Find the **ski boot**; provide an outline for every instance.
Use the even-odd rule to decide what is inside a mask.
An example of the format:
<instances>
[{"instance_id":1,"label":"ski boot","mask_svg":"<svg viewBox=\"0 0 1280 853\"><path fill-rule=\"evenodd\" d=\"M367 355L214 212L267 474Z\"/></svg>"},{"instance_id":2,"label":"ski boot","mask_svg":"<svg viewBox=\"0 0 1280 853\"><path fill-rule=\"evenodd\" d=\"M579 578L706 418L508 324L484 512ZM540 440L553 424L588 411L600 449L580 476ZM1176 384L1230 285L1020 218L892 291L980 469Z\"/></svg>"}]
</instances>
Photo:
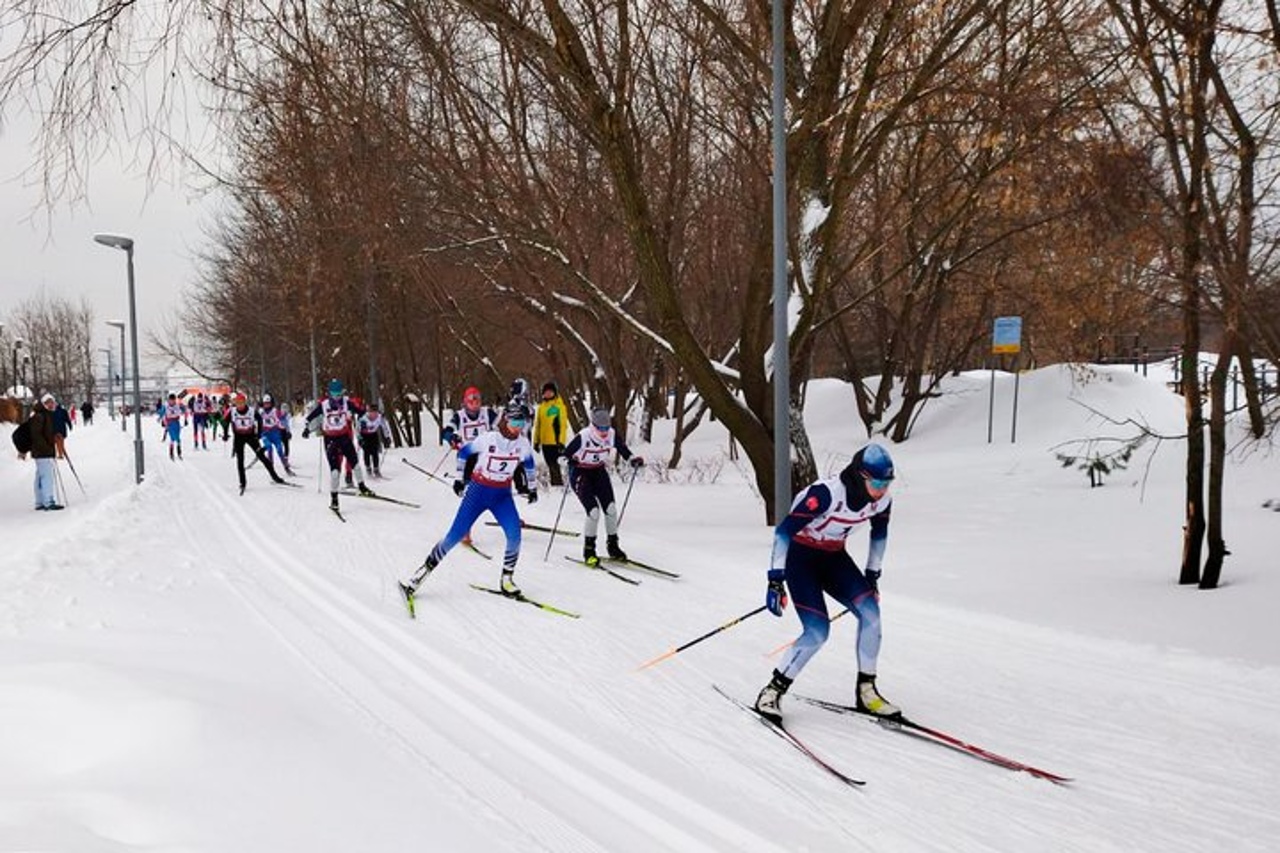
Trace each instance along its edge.
<instances>
[{"instance_id":1,"label":"ski boot","mask_svg":"<svg viewBox=\"0 0 1280 853\"><path fill-rule=\"evenodd\" d=\"M173 445L169 445L168 454L170 460L173 461L174 459L174 449Z\"/></svg>"},{"instance_id":2,"label":"ski boot","mask_svg":"<svg viewBox=\"0 0 1280 853\"><path fill-rule=\"evenodd\" d=\"M177 447L177 455L179 460L181 460L183 456L182 450L182 446L179 444Z\"/></svg>"},{"instance_id":3,"label":"ski boot","mask_svg":"<svg viewBox=\"0 0 1280 853\"><path fill-rule=\"evenodd\" d=\"M760 691L754 706L754 710L763 717L777 724L781 724L782 718L780 702L792 683L792 679L775 670L772 675L771 681Z\"/></svg>"},{"instance_id":4,"label":"ski boot","mask_svg":"<svg viewBox=\"0 0 1280 853\"><path fill-rule=\"evenodd\" d=\"M607 536L607 552L610 558L624 562L628 560L628 556L620 547L617 534Z\"/></svg>"},{"instance_id":5,"label":"ski boot","mask_svg":"<svg viewBox=\"0 0 1280 853\"><path fill-rule=\"evenodd\" d=\"M365 482L361 481L358 484L358 493L362 496L373 496L374 492L367 486Z\"/></svg>"},{"instance_id":6,"label":"ski boot","mask_svg":"<svg viewBox=\"0 0 1280 853\"><path fill-rule=\"evenodd\" d=\"M500 585L500 589L503 595L510 597L518 597L522 595L521 591L514 581L513 576L513 571L509 570L504 570L501 575Z\"/></svg>"},{"instance_id":7,"label":"ski boot","mask_svg":"<svg viewBox=\"0 0 1280 853\"><path fill-rule=\"evenodd\" d=\"M430 575L438 564L438 561L429 555L424 561L412 578L407 584L401 584L402 587L407 587L410 594L415 593L420 586Z\"/></svg>"},{"instance_id":8,"label":"ski boot","mask_svg":"<svg viewBox=\"0 0 1280 853\"><path fill-rule=\"evenodd\" d=\"M881 696L876 687L874 674L858 673L856 706L859 711L872 716L888 718L901 717L901 710Z\"/></svg>"},{"instance_id":9,"label":"ski boot","mask_svg":"<svg viewBox=\"0 0 1280 853\"><path fill-rule=\"evenodd\" d=\"M239 487L239 493L242 497L244 495L246 488L246 484L241 484Z\"/></svg>"},{"instance_id":10,"label":"ski boot","mask_svg":"<svg viewBox=\"0 0 1280 853\"><path fill-rule=\"evenodd\" d=\"M329 506L330 509L334 511L339 511L339 507L338 492L331 492L331 500Z\"/></svg>"},{"instance_id":11,"label":"ski boot","mask_svg":"<svg viewBox=\"0 0 1280 853\"><path fill-rule=\"evenodd\" d=\"M593 567L599 566L600 560L596 552L596 537L593 536L584 538L583 561L586 565Z\"/></svg>"}]
</instances>

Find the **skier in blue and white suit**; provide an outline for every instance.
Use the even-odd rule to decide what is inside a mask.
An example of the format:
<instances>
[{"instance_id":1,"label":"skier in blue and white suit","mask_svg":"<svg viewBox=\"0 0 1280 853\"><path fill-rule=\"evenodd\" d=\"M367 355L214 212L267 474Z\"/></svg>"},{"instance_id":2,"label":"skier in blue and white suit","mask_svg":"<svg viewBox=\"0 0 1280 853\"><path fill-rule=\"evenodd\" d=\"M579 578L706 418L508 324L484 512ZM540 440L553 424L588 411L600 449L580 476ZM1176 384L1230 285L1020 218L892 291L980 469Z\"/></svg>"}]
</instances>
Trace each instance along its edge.
<instances>
[{"instance_id":1,"label":"skier in blue and white suit","mask_svg":"<svg viewBox=\"0 0 1280 853\"><path fill-rule=\"evenodd\" d=\"M413 593L453 547L462 542L478 517L487 510L491 513L503 530L506 540L500 588L505 595L518 596L522 594L512 578L521 548L521 525L512 494L512 483L517 471L523 469L533 484L536 470L532 447L524 433L529 417L527 407L511 402L506 407L494 430L482 433L459 448L459 459L463 460L466 485L461 502L449 530L435 545L419 570L408 584L401 584L408 594ZM531 487L525 495L530 504L537 502L537 489Z\"/></svg>"},{"instance_id":2,"label":"skier in blue and white suit","mask_svg":"<svg viewBox=\"0 0 1280 853\"><path fill-rule=\"evenodd\" d=\"M848 608L858 618L858 674L856 700L858 709L871 715L893 717L902 712L878 694L875 682L881 635L878 583L887 542L891 500L888 492L895 470L887 450L874 442L859 450L839 476L812 483L796 497L786 518L776 526L765 605L776 616L781 616L791 593L803 631L758 697L754 708L762 715L781 721L780 701L795 678L828 638L830 623L824 593ZM865 521L870 523L870 540L865 572L859 569L844 547L849 534Z\"/></svg>"}]
</instances>

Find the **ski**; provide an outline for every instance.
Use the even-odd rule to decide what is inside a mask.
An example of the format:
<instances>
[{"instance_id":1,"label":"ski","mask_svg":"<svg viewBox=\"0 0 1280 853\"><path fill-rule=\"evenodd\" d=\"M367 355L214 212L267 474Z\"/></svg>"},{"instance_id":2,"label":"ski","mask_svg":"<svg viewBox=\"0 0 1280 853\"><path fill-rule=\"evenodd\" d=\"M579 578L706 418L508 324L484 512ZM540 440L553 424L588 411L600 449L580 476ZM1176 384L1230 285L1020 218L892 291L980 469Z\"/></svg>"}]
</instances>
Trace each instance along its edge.
<instances>
[{"instance_id":1,"label":"ski","mask_svg":"<svg viewBox=\"0 0 1280 853\"><path fill-rule=\"evenodd\" d=\"M879 724L882 728L914 736L921 740L937 744L971 756L991 764L1011 770L1018 771L1059 784L1071 783L1071 778L1050 772L998 754L984 748L963 741L951 735L915 722L904 716L880 717L860 710L854 706L844 705L802 695L795 695L797 699L826 710L860 717Z\"/></svg>"},{"instance_id":2,"label":"ski","mask_svg":"<svg viewBox=\"0 0 1280 853\"><path fill-rule=\"evenodd\" d=\"M404 598L410 617L416 619L415 594L413 588L406 584L398 581L398 586L402 596Z\"/></svg>"},{"instance_id":3,"label":"ski","mask_svg":"<svg viewBox=\"0 0 1280 853\"><path fill-rule=\"evenodd\" d=\"M664 577L672 579L677 579L681 577L679 574L668 571L643 562L637 561L633 559L621 559L605 556L601 558L602 562L608 562L623 567L633 568L649 572Z\"/></svg>"},{"instance_id":4,"label":"ski","mask_svg":"<svg viewBox=\"0 0 1280 853\"><path fill-rule=\"evenodd\" d=\"M299 489L304 488L299 484L290 482L281 480L282 481L273 481L275 485L283 486L288 487Z\"/></svg>"},{"instance_id":5,"label":"ski","mask_svg":"<svg viewBox=\"0 0 1280 853\"><path fill-rule=\"evenodd\" d=\"M339 508L332 506L328 507L332 513L336 515L339 520L345 523L348 521L343 515Z\"/></svg>"},{"instance_id":6,"label":"ski","mask_svg":"<svg viewBox=\"0 0 1280 853\"><path fill-rule=\"evenodd\" d=\"M555 532L557 536L570 537L578 537L582 534L576 531L570 531L561 529L555 530L552 528L541 525L526 522L521 520L521 529L550 533ZM485 521L486 526L500 526L496 521Z\"/></svg>"},{"instance_id":7,"label":"ski","mask_svg":"<svg viewBox=\"0 0 1280 853\"><path fill-rule=\"evenodd\" d=\"M765 726L808 758L827 773L847 785L857 788L866 785L865 781L851 777L834 767L820 756L810 747L782 725L757 712L754 708L731 695L717 685L712 686L722 696Z\"/></svg>"},{"instance_id":8,"label":"ski","mask_svg":"<svg viewBox=\"0 0 1280 853\"><path fill-rule=\"evenodd\" d=\"M423 468L408 460L402 457L402 462L417 471L432 479L452 488L452 482L449 480Z\"/></svg>"},{"instance_id":9,"label":"ski","mask_svg":"<svg viewBox=\"0 0 1280 853\"><path fill-rule=\"evenodd\" d=\"M378 500L394 504L411 508L421 508L420 504L415 503L390 497L374 492L363 493L344 487L342 493L352 497Z\"/></svg>"},{"instance_id":10,"label":"ski","mask_svg":"<svg viewBox=\"0 0 1280 853\"><path fill-rule=\"evenodd\" d=\"M591 565L580 559L566 555L565 554L564 559L583 566L589 569L603 571L612 577L629 584L634 585L639 585L640 581L625 576L613 571L602 564Z\"/></svg>"},{"instance_id":11,"label":"ski","mask_svg":"<svg viewBox=\"0 0 1280 853\"><path fill-rule=\"evenodd\" d=\"M515 601L528 604L548 612L576 619L581 615L529 598L522 593L514 594L508 594L499 589L492 588L473 583L469 585L474 589L503 597Z\"/></svg>"}]
</instances>

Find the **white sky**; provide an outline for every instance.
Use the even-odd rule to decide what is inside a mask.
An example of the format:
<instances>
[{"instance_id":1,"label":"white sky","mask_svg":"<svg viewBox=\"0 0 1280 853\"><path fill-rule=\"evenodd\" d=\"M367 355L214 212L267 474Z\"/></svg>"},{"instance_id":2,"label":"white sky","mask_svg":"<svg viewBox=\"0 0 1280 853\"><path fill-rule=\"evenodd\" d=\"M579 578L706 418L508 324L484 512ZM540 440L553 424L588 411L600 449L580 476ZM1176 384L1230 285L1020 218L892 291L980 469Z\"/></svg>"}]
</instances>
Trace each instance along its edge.
<instances>
[{"instance_id":1,"label":"white sky","mask_svg":"<svg viewBox=\"0 0 1280 853\"><path fill-rule=\"evenodd\" d=\"M22 300L42 293L77 303L83 296L97 313L94 347L118 345L118 332L104 325L106 320L128 320L127 279L125 253L96 244L91 237L98 232L122 233L133 237L140 343L145 360L147 334L181 307L180 294L196 280L195 254L204 241L201 228L211 221L216 201L185 185L175 166L153 183L129 153L114 149L90 168L86 198L78 202L62 201L51 209L42 206L40 188L29 173L37 160L31 144L31 121L19 113L0 129L0 276L0 323Z\"/></svg>"},{"instance_id":2,"label":"white sky","mask_svg":"<svg viewBox=\"0 0 1280 853\"><path fill-rule=\"evenodd\" d=\"M528 594L582 614L576 621L469 589L498 581L498 564L457 548L420 590L417 620L409 620L396 590L447 527L459 503L450 490L401 464L402 456L429 470L443 457L438 446L393 450L376 490L423 504L418 510L343 496L347 524L330 515L318 486L319 441L294 439L298 489L272 486L258 464L242 497L225 443L196 452L185 428L186 461L167 460L154 421L144 425L148 477L133 485L131 435L108 421L74 431L67 444L85 491L62 465L67 511L33 512L30 463L0 453L0 768L0 849L124 853L393 853L419 849L455 853L655 853L878 850L904 853L1097 853L1101 851L1274 851L1280 834L1280 620L1276 620L1280 515L1262 504L1280 497L1280 456L1233 452L1227 467L1225 583L1212 593L1177 585L1184 444L1172 439L1091 490L1082 472L1059 466L1052 447L1070 439L1133 434L1090 413L1143 420L1169 436L1180 432L1181 406L1158 370L1148 380L1113 366L1090 378L1057 365L1022 376L1016 445L1008 442L1013 377L997 376L996 441L986 443L988 374L948 377L908 442L892 447L898 474L881 591L885 625L878 684L911 717L975 744L1076 779L1066 788L795 701L782 703L790 726L838 768L868 781L859 791L840 785L711 689L752 699L798 627L794 606L780 619L761 612L642 672L639 665L762 605L772 536L742 467L726 459L722 425L706 422L691 436L680 471L664 472L672 424L658 422L653 445L632 445L653 463L629 497L621 540L632 556L683 574L676 582L623 568L637 586L569 562L582 540L527 531L516 576ZM810 386L805 415L824 474L838 469L862 443L850 389L828 380ZM856 670L856 622L844 617L791 692L849 702ZM538 504L517 506L530 523L552 525L562 494L545 486ZM478 546L499 553L503 537L481 521L472 530ZM560 529L580 532L584 513L569 495ZM847 544L856 561L866 559L865 531Z\"/></svg>"}]
</instances>

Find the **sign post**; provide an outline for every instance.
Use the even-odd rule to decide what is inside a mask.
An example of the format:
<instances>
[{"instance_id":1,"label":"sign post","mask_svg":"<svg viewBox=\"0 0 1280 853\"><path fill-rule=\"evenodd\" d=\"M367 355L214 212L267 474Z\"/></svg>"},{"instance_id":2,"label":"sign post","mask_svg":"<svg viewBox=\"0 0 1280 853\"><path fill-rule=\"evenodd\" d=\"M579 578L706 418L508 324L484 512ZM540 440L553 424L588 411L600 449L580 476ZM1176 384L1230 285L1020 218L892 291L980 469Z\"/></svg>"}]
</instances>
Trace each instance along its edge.
<instances>
[{"instance_id":1,"label":"sign post","mask_svg":"<svg viewBox=\"0 0 1280 853\"><path fill-rule=\"evenodd\" d=\"M1011 443L1016 443L1016 429L1019 376L1017 369L1017 356L1020 352L1022 320L1020 316L996 317L993 325L992 354L998 356L1011 353L1014 357L1014 368L1015 380L1011 432ZM988 443L992 443L992 435L994 411L995 365L994 360L991 369L988 427Z\"/></svg>"}]
</instances>

